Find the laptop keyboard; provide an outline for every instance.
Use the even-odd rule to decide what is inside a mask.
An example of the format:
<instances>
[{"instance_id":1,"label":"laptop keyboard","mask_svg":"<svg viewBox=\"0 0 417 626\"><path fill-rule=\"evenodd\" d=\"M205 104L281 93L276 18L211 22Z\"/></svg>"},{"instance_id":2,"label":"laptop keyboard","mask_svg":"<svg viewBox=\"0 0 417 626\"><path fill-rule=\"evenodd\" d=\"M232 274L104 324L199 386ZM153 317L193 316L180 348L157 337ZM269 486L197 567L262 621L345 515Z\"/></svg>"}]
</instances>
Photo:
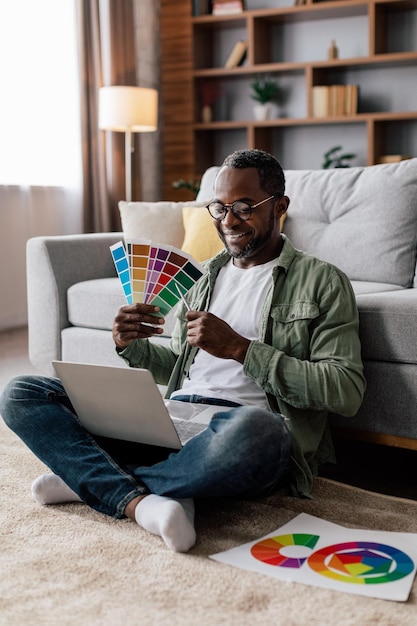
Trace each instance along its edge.
<instances>
[{"instance_id":1,"label":"laptop keyboard","mask_svg":"<svg viewBox=\"0 0 417 626\"><path fill-rule=\"evenodd\" d=\"M207 428L206 424L173 418L172 419L173 423L181 442L183 444Z\"/></svg>"}]
</instances>

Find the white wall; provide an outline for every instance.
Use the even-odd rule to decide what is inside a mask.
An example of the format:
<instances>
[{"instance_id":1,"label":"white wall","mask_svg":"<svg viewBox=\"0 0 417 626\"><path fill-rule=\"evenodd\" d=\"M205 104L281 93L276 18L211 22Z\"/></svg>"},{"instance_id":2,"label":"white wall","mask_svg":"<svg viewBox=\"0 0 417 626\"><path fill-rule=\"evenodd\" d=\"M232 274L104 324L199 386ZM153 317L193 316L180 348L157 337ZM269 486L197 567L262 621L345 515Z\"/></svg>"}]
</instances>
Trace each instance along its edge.
<instances>
[{"instance_id":1,"label":"white wall","mask_svg":"<svg viewBox=\"0 0 417 626\"><path fill-rule=\"evenodd\" d=\"M81 232L82 225L80 194L59 188L41 187L22 187L0 186L0 330L27 325L26 270L26 242L31 237L49 235L72 234Z\"/></svg>"}]
</instances>

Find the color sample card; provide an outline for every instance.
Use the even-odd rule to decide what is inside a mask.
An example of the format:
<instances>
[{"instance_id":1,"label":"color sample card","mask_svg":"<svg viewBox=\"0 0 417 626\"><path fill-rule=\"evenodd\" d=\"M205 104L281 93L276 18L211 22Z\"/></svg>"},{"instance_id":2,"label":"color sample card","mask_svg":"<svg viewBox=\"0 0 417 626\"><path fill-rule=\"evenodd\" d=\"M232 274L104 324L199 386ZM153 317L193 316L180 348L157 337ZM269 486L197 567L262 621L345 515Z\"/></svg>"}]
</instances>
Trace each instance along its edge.
<instances>
[{"instance_id":1,"label":"color sample card","mask_svg":"<svg viewBox=\"0 0 417 626\"><path fill-rule=\"evenodd\" d=\"M127 243L127 250L131 276L131 283L133 299L133 302L145 302L147 271L151 242L144 240L132 240Z\"/></svg>"},{"instance_id":2,"label":"color sample card","mask_svg":"<svg viewBox=\"0 0 417 626\"><path fill-rule=\"evenodd\" d=\"M347 528L303 513L275 531L260 539L210 556L214 560L289 582L296 582L347 593L398 601L407 601L416 573L417 551L417 535L410 533L388 532Z\"/></svg>"},{"instance_id":3,"label":"color sample card","mask_svg":"<svg viewBox=\"0 0 417 626\"><path fill-rule=\"evenodd\" d=\"M177 303L180 298L179 290L184 295L204 273L204 269L189 255L178 249L168 245L156 244L148 240L136 239L126 239L127 253L121 241L110 247L118 275L121 281L128 303L142 302L159 306L161 313L165 316ZM128 273L126 275L126 264Z\"/></svg>"},{"instance_id":4,"label":"color sample card","mask_svg":"<svg viewBox=\"0 0 417 626\"><path fill-rule=\"evenodd\" d=\"M110 247L111 252L116 269L119 278L128 304L133 304L133 298L131 285L129 264L125 249L122 242L118 242Z\"/></svg>"}]
</instances>

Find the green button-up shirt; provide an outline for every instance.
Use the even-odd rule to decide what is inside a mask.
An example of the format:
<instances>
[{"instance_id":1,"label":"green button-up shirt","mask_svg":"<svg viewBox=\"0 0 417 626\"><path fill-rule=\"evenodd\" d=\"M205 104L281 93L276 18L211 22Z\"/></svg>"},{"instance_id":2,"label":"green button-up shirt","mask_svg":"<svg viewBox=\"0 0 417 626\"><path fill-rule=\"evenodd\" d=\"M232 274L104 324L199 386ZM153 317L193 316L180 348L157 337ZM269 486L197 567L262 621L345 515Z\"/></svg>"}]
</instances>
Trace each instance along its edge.
<instances>
[{"instance_id":1,"label":"green button-up shirt","mask_svg":"<svg viewBox=\"0 0 417 626\"><path fill-rule=\"evenodd\" d=\"M243 373L253 379L266 394L271 411L285 415L292 440L292 453L290 466L291 484L293 494L310 497L313 479L320 464L334 461L334 450L329 431L327 418L329 411L348 417L356 413L361 403L365 389L358 328L358 313L354 294L348 278L337 268L294 248L289 239L282 235L284 244L273 271L273 283L266 297L260 320L259 339L251 341L243 366ZM167 398L175 390L180 389L198 349L190 347L186 340L187 330L184 307L178 311L176 324L169 347L158 345L147 340L136 340L119 354L132 366L147 368L152 372L157 383L167 385ZM189 292L187 297L193 310L208 310L214 283L221 268L231 258L225 250L206 263L206 273Z\"/></svg>"}]
</instances>

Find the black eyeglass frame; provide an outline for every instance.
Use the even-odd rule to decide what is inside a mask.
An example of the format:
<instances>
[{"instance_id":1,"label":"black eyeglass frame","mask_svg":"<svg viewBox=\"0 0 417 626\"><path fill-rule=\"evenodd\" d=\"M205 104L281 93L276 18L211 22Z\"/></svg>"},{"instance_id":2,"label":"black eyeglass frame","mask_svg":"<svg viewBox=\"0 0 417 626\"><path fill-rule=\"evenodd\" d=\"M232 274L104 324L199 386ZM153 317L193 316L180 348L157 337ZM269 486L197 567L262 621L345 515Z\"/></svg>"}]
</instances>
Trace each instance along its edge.
<instances>
[{"instance_id":1,"label":"black eyeglass frame","mask_svg":"<svg viewBox=\"0 0 417 626\"><path fill-rule=\"evenodd\" d=\"M253 205L250 205L246 202L242 200L238 200L230 204L225 204L218 200L210 202L206 207L208 211L212 218L218 221L222 221L230 210L232 211L233 215L242 221L246 221L249 219L256 208L270 200L282 197L282 194L273 194L267 198ZM213 205L222 205L224 213L222 216L217 216L213 215L210 209ZM248 209L243 209L240 211L236 211L234 208L235 204L246 205Z\"/></svg>"}]
</instances>

